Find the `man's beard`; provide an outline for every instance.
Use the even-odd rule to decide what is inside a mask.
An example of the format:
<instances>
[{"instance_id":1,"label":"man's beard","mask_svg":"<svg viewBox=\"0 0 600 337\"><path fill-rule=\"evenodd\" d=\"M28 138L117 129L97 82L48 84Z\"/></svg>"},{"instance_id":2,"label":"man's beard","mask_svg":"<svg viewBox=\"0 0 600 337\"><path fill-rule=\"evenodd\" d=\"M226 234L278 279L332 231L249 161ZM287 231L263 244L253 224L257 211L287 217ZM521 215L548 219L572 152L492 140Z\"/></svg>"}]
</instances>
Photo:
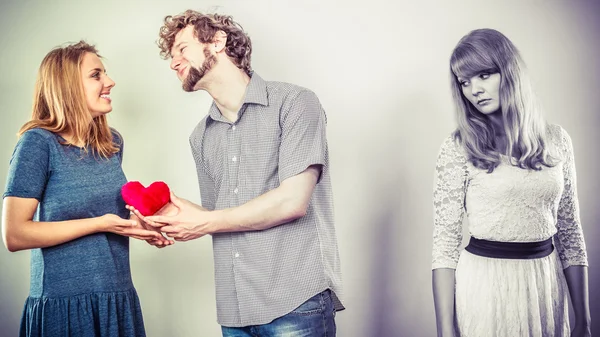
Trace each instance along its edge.
<instances>
[{"instance_id":1,"label":"man's beard","mask_svg":"<svg viewBox=\"0 0 600 337\"><path fill-rule=\"evenodd\" d=\"M191 92L195 91L195 87L197 84L216 63L217 62L217 58L209 52L208 48L204 48L205 59L199 70L191 65L187 76L184 80L182 84L183 90L187 92Z\"/></svg>"}]
</instances>

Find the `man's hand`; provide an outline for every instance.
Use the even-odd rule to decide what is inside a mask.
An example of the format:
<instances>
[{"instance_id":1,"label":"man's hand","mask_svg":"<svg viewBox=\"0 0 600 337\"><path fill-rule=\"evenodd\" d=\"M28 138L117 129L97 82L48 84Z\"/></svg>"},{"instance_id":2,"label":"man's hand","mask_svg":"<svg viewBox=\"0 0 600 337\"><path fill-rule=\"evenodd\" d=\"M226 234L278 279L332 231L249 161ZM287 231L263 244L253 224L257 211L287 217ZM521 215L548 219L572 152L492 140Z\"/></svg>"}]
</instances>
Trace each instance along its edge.
<instances>
[{"instance_id":1,"label":"man's hand","mask_svg":"<svg viewBox=\"0 0 600 337\"><path fill-rule=\"evenodd\" d=\"M152 216L143 217L136 209L130 208L131 210L148 224L157 228L168 236L176 241L186 241L196 239L210 233L208 219L210 212L204 208L185 199L179 198L171 192L171 202L165 206L165 211L161 210Z\"/></svg>"}]
</instances>

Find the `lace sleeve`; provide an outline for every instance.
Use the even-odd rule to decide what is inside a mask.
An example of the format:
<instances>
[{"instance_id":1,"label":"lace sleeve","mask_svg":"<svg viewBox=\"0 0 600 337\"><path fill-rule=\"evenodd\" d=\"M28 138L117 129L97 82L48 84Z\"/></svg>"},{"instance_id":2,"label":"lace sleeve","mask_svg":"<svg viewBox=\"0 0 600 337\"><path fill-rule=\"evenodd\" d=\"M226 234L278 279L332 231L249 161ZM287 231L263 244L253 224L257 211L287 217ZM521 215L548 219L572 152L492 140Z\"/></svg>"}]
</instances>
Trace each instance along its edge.
<instances>
[{"instance_id":1,"label":"lace sleeve","mask_svg":"<svg viewBox=\"0 0 600 337\"><path fill-rule=\"evenodd\" d=\"M450 136L443 143L439 152L435 170L434 189L433 195L434 217L432 260L432 269L443 268L450 268L455 269L458 262L460 245L462 241L462 222L465 211L464 207L466 190L467 174L467 159L460 148L458 143Z\"/></svg>"},{"instance_id":2,"label":"lace sleeve","mask_svg":"<svg viewBox=\"0 0 600 337\"><path fill-rule=\"evenodd\" d=\"M554 240L556 248L564 268L574 265L588 265L586 249L579 213L579 205L577 195L576 178L576 174L573 149L571 139L565 130L559 127L561 134L561 149L564 159L563 167L564 181L564 190L561 197L557 214L557 233Z\"/></svg>"}]
</instances>

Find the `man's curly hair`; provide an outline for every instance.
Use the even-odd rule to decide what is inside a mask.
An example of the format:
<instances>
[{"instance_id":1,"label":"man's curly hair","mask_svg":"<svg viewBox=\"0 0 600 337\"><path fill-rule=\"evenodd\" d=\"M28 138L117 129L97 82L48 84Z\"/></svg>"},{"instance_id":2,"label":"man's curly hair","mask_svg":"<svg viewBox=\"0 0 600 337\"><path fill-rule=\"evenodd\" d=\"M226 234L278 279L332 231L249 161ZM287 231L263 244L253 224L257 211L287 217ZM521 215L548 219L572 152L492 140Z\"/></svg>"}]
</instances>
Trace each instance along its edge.
<instances>
[{"instance_id":1,"label":"man's curly hair","mask_svg":"<svg viewBox=\"0 0 600 337\"><path fill-rule=\"evenodd\" d=\"M175 40L175 36L183 29L190 25L194 25L194 34L201 43L212 43L215 35L219 31L224 31L227 35L227 39L225 49L226 53L232 60L237 67L243 70L250 76L251 70L251 41L249 37L238 23L234 22L231 16L216 14L205 14L192 10L186 10L184 13L173 16L166 16L164 20L164 25L160 28L158 45L161 50L160 55L165 59L171 57L171 50Z\"/></svg>"}]
</instances>

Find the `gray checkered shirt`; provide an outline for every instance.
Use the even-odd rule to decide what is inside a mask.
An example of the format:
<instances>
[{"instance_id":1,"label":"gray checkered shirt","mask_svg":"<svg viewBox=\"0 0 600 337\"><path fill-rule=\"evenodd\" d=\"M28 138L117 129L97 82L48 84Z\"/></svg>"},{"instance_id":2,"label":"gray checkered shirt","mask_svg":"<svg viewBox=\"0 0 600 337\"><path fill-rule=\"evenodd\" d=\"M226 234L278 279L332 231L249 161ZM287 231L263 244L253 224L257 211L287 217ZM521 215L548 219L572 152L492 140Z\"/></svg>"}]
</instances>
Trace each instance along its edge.
<instances>
[{"instance_id":1,"label":"gray checkered shirt","mask_svg":"<svg viewBox=\"0 0 600 337\"><path fill-rule=\"evenodd\" d=\"M256 231L213 234L213 243L218 323L232 327L265 324L288 313L316 294L329 288L332 292L336 310L344 309L340 300L342 287L339 257L334 225L333 202L326 137L326 117L318 99L313 92L292 84L277 82L267 82L253 72L237 122L232 123L223 117L214 102L208 114L197 126L189 138L197 170L203 206L210 210L239 206L279 186L281 182L302 172L313 164L322 165L322 174L314 190L305 217L266 230Z\"/></svg>"}]
</instances>

